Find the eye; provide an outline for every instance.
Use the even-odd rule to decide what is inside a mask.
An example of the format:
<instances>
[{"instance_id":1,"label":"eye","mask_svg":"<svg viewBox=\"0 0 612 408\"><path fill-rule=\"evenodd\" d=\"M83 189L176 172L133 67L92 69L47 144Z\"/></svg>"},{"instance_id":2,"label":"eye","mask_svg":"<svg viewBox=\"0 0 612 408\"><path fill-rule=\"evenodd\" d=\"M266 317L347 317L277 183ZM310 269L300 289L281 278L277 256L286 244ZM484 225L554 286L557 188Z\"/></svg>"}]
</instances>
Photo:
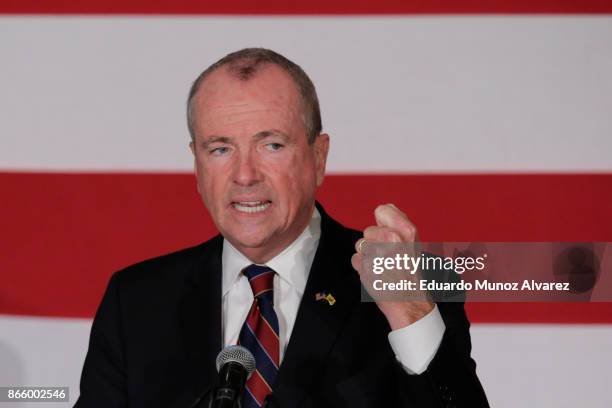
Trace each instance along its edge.
<instances>
[{"instance_id":1,"label":"eye","mask_svg":"<svg viewBox=\"0 0 612 408\"><path fill-rule=\"evenodd\" d=\"M220 147L219 147L211 149L209 152L212 155L219 156L227 154L229 152L229 148L224 146Z\"/></svg>"},{"instance_id":2,"label":"eye","mask_svg":"<svg viewBox=\"0 0 612 408\"><path fill-rule=\"evenodd\" d=\"M281 150L284 146L282 144L278 143L268 143L267 145L266 143L266 148L271 151L277 151Z\"/></svg>"}]
</instances>

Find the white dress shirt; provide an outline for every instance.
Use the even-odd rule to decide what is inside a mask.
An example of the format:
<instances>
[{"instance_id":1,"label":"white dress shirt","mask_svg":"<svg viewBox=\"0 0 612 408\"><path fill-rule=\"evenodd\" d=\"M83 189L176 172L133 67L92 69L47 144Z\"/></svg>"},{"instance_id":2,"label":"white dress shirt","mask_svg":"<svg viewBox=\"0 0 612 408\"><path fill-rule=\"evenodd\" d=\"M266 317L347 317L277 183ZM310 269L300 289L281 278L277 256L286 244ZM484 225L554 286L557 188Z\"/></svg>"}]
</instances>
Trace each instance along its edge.
<instances>
[{"instance_id":1,"label":"white dress shirt","mask_svg":"<svg viewBox=\"0 0 612 408\"><path fill-rule=\"evenodd\" d=\"M301 299L304 292L321 233L321 216L315 207L310 223L296 240L266 264L277 273L274 278L274 307L279 321L280 359L282 360L292 332ZM222 332L225 346L236 344L243 324L251 307L254 297L247 277L241 274L242 270L253 263L226 240L224 240L222 254ZM436 305L430 313L418 321L406 327L389 332L388 339L397 359L402 365L405 371L410 374L419 374L426 370L437 351L446 327Z\"/></svg>"}]
</instances>

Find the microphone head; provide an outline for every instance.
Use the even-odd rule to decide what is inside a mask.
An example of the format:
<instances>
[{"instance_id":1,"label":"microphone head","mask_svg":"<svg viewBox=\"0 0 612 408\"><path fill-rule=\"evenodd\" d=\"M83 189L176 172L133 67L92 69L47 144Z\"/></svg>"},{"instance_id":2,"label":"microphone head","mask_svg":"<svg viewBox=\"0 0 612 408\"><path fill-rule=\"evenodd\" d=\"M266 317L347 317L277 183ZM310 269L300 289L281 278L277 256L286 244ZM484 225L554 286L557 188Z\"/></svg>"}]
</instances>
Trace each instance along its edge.
<instances>
[{"instance_id":1,"label":"microphone head","mask_svg":"<svg viewBox=\"0 0 612 408\"><path fill-rule=\"evenodd\" d=\"M230 362L234 362L243 366L247 372L247 377L248 379L255 370L256 366L255 358L249 350L242 346L236 345L231 345L226 347L220 351L216 359L216 365L217 371L220 371L221 367Z\"/></svg>"}]
</instances>

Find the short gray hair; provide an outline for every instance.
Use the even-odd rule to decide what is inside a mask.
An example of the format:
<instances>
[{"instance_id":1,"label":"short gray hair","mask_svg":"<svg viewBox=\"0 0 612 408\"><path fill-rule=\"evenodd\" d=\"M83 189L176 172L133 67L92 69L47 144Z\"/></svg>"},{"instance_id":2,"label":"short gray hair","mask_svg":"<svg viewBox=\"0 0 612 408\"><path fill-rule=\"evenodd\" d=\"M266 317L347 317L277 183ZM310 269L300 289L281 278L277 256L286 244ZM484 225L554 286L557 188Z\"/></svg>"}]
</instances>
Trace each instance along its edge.
<instances>
[{"instance_id":1,"label":"short gray hair","mask_svg":"<svg viewBox=\"0 0 612 408\"><path fill-rule=\"evenodd\" d=\"M300 66L281 55L271 50L262 48L246 48L229 54L210 66L200 74L191 86L187 102L187 122L192 141L195 140L195 116L193 100L199 89L202 82L214 71L223 66L227 66L230 73L238 79L246 82L255 76L262 64L275 64L288 73L294 82L301 97L303 114L307 131L308 141L311 145L322 130L322 124L319 103L314 84Z\"/></svg>"}]
</instances>

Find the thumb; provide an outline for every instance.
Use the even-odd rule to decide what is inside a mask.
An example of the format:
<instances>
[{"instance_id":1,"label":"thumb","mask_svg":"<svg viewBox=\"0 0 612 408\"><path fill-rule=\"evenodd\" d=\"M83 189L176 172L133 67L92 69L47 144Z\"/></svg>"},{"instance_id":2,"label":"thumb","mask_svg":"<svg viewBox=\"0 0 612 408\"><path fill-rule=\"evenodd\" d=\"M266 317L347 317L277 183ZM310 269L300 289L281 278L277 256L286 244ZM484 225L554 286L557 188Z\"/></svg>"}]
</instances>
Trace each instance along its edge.
<instances>
[{"instance_id":1,"label":"thumb","mask_svg":"<svg viewBox=\"0 0 612 408\"><path fill-rule=\"evenodd\" d=\"M404 242L413 242L416 238L416 228L404 213L397 208L394 204L383 204L385 205L380 205L375 209L374 213L377 225L381 227L389 228L398 233Z\"/></svg>"}]
</instances>

